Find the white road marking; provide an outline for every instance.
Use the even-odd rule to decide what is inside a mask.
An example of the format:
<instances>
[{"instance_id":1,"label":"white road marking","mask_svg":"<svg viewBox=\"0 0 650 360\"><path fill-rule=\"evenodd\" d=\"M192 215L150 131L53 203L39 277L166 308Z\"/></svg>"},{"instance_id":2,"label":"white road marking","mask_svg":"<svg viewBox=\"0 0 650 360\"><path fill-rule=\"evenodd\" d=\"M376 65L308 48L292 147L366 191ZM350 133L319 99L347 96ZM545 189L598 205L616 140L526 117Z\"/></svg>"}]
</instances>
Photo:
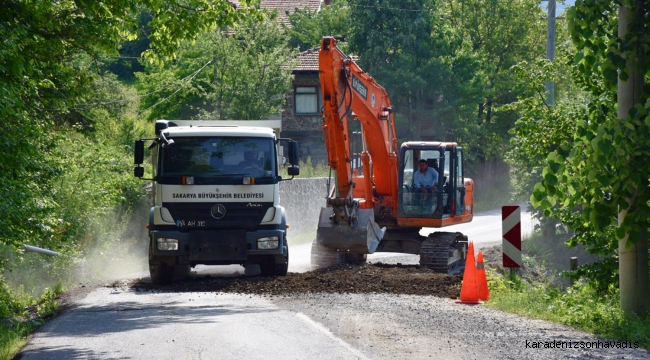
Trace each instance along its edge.
<instances>
[{"instance_id":1,"label":"white road marking","mask_svg":"<svg viewBox=\"0 0 650 360\"><path fill-rule=\"evenodd\" d=\"M371 359L351 346L343 340L334 335L331 331L321 324L313 320L306 315L300 312L299 312L294 316L303 321L322 333L326 336L335 341L348 350L360 359L369 360Z\"/></svg>"}]
</instances>

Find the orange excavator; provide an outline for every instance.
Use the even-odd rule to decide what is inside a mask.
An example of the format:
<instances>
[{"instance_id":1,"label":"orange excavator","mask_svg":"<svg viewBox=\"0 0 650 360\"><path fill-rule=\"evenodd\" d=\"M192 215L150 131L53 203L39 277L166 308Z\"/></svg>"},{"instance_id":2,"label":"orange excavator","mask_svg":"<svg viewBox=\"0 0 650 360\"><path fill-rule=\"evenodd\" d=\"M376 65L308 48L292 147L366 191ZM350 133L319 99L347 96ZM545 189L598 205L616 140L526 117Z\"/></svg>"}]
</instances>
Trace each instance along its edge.
<instances>
[{"instance_id":1,"label":"orange excavator","mask_svg":"<svg viewBox=\"0 0 650 360\"><path fill-rule=\"evenodd\" d=\"M407 141L398 148L392 106L386 90L337 47L335 37L323 37L319 54L319 66L323 105L323 128L329 165L333 174L333 183L327 198L327 206L321 209L316 239L312 245L311 256L312 268L326 267L336 263L365 261L367 255L376 252L394 252L420 255L420 264L445 273L454 273L462 269L467 249L467 237L457 232L434 232L427 236L420 235L420 229L427 227L438 228L472 221L473 214L473 180L464 177L462 148L454 142ZM417 172L425 173L432 167L438 175L430 193L416 185ZM362 148L360 153L354 152L350 145L354 137L350 121L359 121ZM427 164L423 172L420 163Z\"/></svg>"}]
</instances>

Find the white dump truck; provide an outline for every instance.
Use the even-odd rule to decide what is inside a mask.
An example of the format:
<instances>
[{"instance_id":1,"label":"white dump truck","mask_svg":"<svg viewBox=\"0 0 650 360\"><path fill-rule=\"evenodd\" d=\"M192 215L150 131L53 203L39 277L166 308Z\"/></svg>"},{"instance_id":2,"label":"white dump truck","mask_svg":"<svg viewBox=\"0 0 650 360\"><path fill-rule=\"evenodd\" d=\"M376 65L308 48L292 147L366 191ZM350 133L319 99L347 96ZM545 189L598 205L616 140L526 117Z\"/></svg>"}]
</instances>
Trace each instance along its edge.
<instances>
[{"instance_id":1,"label":"white dump truck","mask_svg":"<svg viewBox=\"0 0 650 360\"><path fill-rule=\"evenodd\" d=\"M152 281L156 284L170 283L176 277L188 274L191 268L199 264L210 265L240 264L245 266L259 264L262 275L282 276L287 274L289 255L287 240L287 222L285 210L279 203L279 182L284 180L279 172L285 158L282 153L285 144L289 166L286 171L291 178L299 174L297 142L287 139L280 139L273 127L274 121L215 121L159 120L155 124L156 137L139 139L135 143L135 177L153 181L153 206L150 210L149 223L149 265ZM145 178L144 166L145 142L149 142L153 172L151 178Z\"/></svg>"}]
</instances>

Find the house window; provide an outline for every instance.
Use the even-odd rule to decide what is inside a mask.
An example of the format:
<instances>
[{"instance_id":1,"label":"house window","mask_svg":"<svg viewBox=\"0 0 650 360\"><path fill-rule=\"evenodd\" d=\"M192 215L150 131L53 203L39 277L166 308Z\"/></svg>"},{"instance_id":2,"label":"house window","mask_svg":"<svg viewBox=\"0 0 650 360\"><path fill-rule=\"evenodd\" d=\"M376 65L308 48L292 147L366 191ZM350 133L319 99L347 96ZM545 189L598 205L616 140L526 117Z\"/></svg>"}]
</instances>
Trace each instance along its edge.
<instances>
[{"instance_id":1,"label":"house window","mask_svg":"<svg viewBox=\"0 0 650 360\"><path fill-rule=\"evenodd\" d=\"M319 104L317 87L295 87L295 114L318 114L318 104Z\"/></svg>"}]
</instances>

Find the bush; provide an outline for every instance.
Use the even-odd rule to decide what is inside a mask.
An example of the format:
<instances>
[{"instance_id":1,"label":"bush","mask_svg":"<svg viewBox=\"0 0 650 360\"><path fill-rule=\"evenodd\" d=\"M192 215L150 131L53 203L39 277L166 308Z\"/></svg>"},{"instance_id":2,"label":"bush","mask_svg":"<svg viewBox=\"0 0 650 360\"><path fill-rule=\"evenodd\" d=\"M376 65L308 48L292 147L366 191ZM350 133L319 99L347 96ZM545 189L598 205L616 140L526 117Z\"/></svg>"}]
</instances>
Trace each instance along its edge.
<instances>
[{"instance_id":1,"label":"bush","mask_svg":"<svg viewBox=\"0 0 650 360\"><path fill-rule=\"evenodd\" d=\"M329 177L330 173L330 168L325 163L321 162L314 164L310 155L304 160L301 159L298 164L300 168L300 174L297 178L308 178ZM286 165L282 172L284 177L287 174Z\"/></svg>"},{"instance_id":2,"label":"bush","mask_svg":"<svg viewBox=\"0 0 650 360\"><path fill-rule=\"evenodd\" d=\"M554 285L549 281L529 282L521 278L511 281L493 272L488 272L488 281L490 289L491 301L485 302L486 306L499 309L513 313L551 321L576 328L576 329L593 333L602 337L623 341L638 342L639 346L650 349L650 317L643 319L637 316L624 317L620 309L618 288L612 286L608 288L607 292L603 293L589 283L579 283L566 289Z\"/></svg>"}]
</instances>

